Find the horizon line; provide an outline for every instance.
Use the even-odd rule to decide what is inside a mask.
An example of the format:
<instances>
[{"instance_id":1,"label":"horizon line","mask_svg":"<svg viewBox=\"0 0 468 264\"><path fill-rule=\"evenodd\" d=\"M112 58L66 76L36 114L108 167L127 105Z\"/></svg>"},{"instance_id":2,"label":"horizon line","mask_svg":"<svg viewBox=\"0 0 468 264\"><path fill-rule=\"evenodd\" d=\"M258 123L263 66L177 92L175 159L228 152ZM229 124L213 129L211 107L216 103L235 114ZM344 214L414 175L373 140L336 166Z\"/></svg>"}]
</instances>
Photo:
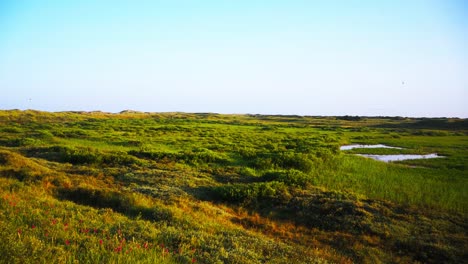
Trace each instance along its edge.
<instances>
[{"instance_id":1,"label":"horizon line","mask_svg":"<svg viewBox=\"0 0 468 264\"><path fill-rule=\"evenodd\" d=\"M100 110L67 110L53 111L33 109L22 109L17 108L13 109L0 109L0 111L19 111L24 112L28 111L50 113L80 113L78 114L86 113L90 114L95 113L111 114L115 115L122 114L172 114L170 113L179 114L194 114L231 115L259 116L272 116L295 117L344 117L375 118L402 118L419 119L423 118L428 119L468 119L468 117L456 116L412 116L390 115L355 115L351 114L335 115L329 115L319 114L315 115L309 114L304 115L300 114L289 114L275 113L277 114L269 113L232 113L206 112L197 112L175 111L144 111L128 109L121 110L116 112Z\"/></svg>"}]
</instances>

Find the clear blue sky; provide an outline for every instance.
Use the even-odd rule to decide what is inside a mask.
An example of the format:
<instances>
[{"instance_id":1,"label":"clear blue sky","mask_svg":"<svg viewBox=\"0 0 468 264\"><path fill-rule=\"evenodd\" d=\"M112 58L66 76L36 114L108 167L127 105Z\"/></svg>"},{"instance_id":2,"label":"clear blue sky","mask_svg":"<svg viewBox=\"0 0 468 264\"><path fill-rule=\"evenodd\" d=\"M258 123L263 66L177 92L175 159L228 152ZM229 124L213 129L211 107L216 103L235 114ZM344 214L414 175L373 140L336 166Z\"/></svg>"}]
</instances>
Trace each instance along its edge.
<instances>
[{"instance_id":1,"label":"clear blue sky","mask_svg":"<svg viewBox=\"0 0 468 264\"><path fill-rule=\"evenodd\" d=\"M94 0L66 1L0 0L0 109L34 109L50 111L81 110L98 110L116 112L126 109L156 112L176 111L195 112L331 115L448 116L468 117L468 0L394 0L390 1L342 0L282 0L198 0L100 1Z\"/></svg>"}]
</instances>

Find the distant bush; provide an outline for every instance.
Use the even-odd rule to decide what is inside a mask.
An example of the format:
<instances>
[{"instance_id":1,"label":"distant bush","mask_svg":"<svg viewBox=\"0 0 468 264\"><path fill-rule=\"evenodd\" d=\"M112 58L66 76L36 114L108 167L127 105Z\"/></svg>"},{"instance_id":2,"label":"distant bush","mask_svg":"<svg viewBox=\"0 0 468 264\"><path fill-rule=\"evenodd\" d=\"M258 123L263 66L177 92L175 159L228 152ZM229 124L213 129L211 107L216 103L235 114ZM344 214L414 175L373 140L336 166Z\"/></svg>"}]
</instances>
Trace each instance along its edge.
<instances>
[{"instance_id":1,"label":"distant bush","mask_svg":"<svg viewBox=\"0 0 468 264\"><path fill-rule=\"evenodd\" d=\"M196 149L191 151L183 151L175 153L171 152L159 152L155 151L135 150L129 151L128 154L141 158L143 158L161 161L166 161L181 162L194 165L206 163L214 163L225 164L229 162L227 158L216 152L212 151L208 149Z\"/></svg>"},{"instance_id":2,"label":"distant bush","mask_svg":"<svg viewBox=\"0 0 468 264\"><path fill-rule=\"evenodd\" d=\"M16 133L21 133L23 132L22 129L15 127L4 127L6 128L2 128L1 131L4 132L9 133L13 133L18 134Z\"/></svg>"},{"instance_id":3,"label":"distant bush","mask_svg":"<svg viewBox=\"0 0 468 264\"><path fill-rule=\"evenodd\" d=\"M203 148L199 148L191 151L185 152L183 152L180 156L183 160L189 163L195 164L200 163L222 163L224 164L228 162L228 159L215 152L208 149Z\"/></svg>"},{"instance_id":4,"label":"distant bush","mask_svg":"<svg viewBox=\"0 0 468 264\"><path fill-rule=\"evenodd\" d=\"M284 183L291 186L302 187L303 187L310 183L312 177L302 172L297 170L291 169L291 170L269 171L265 173L262 177L263 180L268 181L276 181Z\"/></svg>"},{"instance_id":5,"label":"distant bush","mask_svg":"<svg viewBox=\"0 0 468 264\"><path fill-rule=\"evenodd\" d=\"M319 159L320 159L322 163L326 163L333 160L339 152L338 148L319 148L314 152L314 156Z\"/></svg>"},{"instance_id":6,"label":"distant bush","mask_svg":"<svg viewBox=\"0 0 468 264\"><path fill-rule=\"evenodd\" d=\"M104 153L92 148L74 148L62 146L50 146L52 147L38 148L33 148L28 150L29 155L35 156L54 161L61 162L67 162L73 164L103 165L126 165L128 166L133 164L140 165L142 161L140 161L134 157L129 155L125 152L118 152Z\"/></svg>"},{"instance_id":7,"label":"distant bush","mask_svg":"<svg viewBox=\"0 0 468 264\"><path fill-rule=\"evenodd\" d=\"M418 130L411 133L412 135L425 136L449 136L450 134L450 133L446 131L434 130Z\"/></svg>"},{"instance_id":8,"label":"distant bush","mask_svg":"<svg viewBox=\"0 0 468 264\"><path fill-rule=\"evenodd\" d=\"M140 158L148 159L152 160L156 160L163 161L161 160L173 161L177 161L177 153L167 152L156 151L144 150L133 150L126 152L130 155Z\"/></svg>"},{"instance_id":9,"label":"distant bush","mask_svg":"<svg viewBox=\"0 0 468 264\"><path fill-rule=\"evenodd\" d=\"M102 162L102 155L97 151L90 148L80 148L76 149L65 147L58 147L53 150L57 150L57 151L60 156L58 157L64 162L68 162L74 164L98 164Z\"/></svg>"},{"instance_id":10,"label":"distant bush","mask_svg":"<svg viewBox=\"0 0 468 264\"><path fill-rule=\"evenodd\" d=\"M248 160L248 165L256 169L262 170L283 169L287 170L291 169L301 171L305 173L309 173L324 165L329 167L334 165L340 153L339 148L334 144L327 144L323 146L317 146L308 153L295 152L291 150L289 151L277 151L269 153L264 153L258 154L255 158Z\"/></svg>"},{"instance_id":11,"label":"distant bush","mask_svg":"<svg viewBox=\"0 0 468 264\"><path fill-rule=\"evenodd\" d=\"M237 149L237 151L242 158L247 159L251 159L256 157L257 155L257 151L253 148L241 148Z\"/></svg>"},{"instance_id":12,"label":"distant bush","mask_svg":"<svg viewBox=\"0 0 468 264\"><path fill-rule=\"evenodd\" d=\"M54 136L50 131L46 130L37 130L39 131L35 131L32 136L35 138L46 139L52 139Z\"/></svg>"},{"instance_id":13,"label":"distant bush","mask_svg":"<svg viewBox=\"0 0 468 264\"><path fill-rule=\"evenodd\" d=\"M56 136L64 138L85 138L90 136L89 132L85 131L87 130L80 129L76 128L78 129L60 130L56 130L52 133Z\"/></svg>"},{"instance_id":14,"label":"distant bush","mask_svg":"<svg viewBox=\"0 0 468 264\"><path fill-rule=\"evenodd\" d=\"M253 202L258 201L263 199L280 198L278 197L290 196L286 185L282 182L272 181L273 182L268 182L245 184L230 184L217 187L213 188L213 190L215 197L224 201L233 202Z\"/></svg>"},{"instance_id":15,"label":"distant bush","mask_svg":"<svg viewBox=\"0 0 468 264\"><path fill-rule=\"evenodd\" d=\"M259 155L254 159L249 162L250 166L251 166L257 169L264 170L276 169L280 168L287 169L294 169L299 170L305 172L309 172L313 169L314 165L308 154L288 152L280 152L282 153L263 154Z\"/></svg>"},{"instance_id":16,"label":"distant bush","mask_svg":"<svg viewBox=\"0 0 468 264\"><path fill-rule=\"evenodd\" d=\"M273 158L263 156L259 156L249 162L250 166L251 166L257 169L264 170L273 169L275 168L275 164L272 159Z\"/></svg>"},{"instance_id":17,"label":"distant bush","mask_svg":"<svg viewBox=\"0 0 468 264\"><path fill-rule=\"evenodd\" d=\"M134 157L129 155L125 152L124 152L118 151L120 152L115 152L103 155L102 158L102 162L103 164L116 165L127 165L127 166L135 164L137 165L141 165L143 163L142 162Z\"/></svg>"},{"instance_id":18,"label":"distant bush","mask_svg":"<svg viewBox=\"0 0 468 264\"><path fill-rule=\"evenodd\" d=\"M354 140L359 140L363 141L371 139L373 137L365 136L352 136L354 137L350 137Z\"/></svg>"},{"instance_id":19,"label":"distant bush","mask_svg":"<svg viewBox=\"0 0 468 264\"><path fill-rule=\"evenodd\" d=\"M359 116L351 116L345 115L347 116L337 116L336 119L339 120L354 121L360 121L362 118Z\"/></svg>"},{"instance_id":20,"label":"distant bush","mask_svg":"<svg viewBox=\"0 0 468 264\"><path fill-rule=\"evenodd\" d=\"M145 147L145 144L142 142L138 140L122 140L118 142L113 143L116 145L132 147Z\"/></svg>"},{"instance_id":21,"label":"distant bush","mask_svg":"<svg viewBox=\"0 0 468 264\"><path fill-rule=\"evenodd\" d=\"M38 145L41 141L37 139L27 137L25 138L4 138L0 139L0 144L1 146L12 147L18 147L25 146Z\"/></svg>"},{"instance_id":22,"label":"distant bush","mask_svg":"<svg viewBox=\"0 0 468 264\"><path fill-rule=\"evenodd\" d=\"M279 155L277 155L274 159L275 164L282 168L289 169L294 169L299 170L305 172L310 172L313 168L314 165L309 155L301 153L293 153L289 152L287 153L283 153Z\"/></svg>"},{"instance_id":23,"label":"distant bush","mask_svg":"<svg viewBox=\"0 0 468 264\"><path fill-rule=\"evenodd\" d=\"M239 170L239 174L244 176L255 177L256 175L256 171L254 169L246 167L241 167Z\"/></svg>"}]
</instances>

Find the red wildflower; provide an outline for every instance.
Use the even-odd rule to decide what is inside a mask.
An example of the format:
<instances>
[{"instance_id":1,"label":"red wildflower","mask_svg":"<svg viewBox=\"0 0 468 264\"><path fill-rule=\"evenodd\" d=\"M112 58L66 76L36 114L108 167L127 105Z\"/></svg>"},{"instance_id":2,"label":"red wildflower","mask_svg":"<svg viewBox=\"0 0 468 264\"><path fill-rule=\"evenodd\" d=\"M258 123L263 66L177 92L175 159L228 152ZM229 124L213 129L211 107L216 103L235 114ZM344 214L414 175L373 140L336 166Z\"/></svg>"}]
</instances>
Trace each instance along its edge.
<instances>
[{"instance_id":1,"label":"red wildflower","mask_svg":"<svg viewBox=\"0 0 468 264\"><path fill-rule=\"evenodd\" d=\"M67 239L65 242L66 245L69 245L70 243L69 239L68 241Z\"/></svg>"},{"instance_id":2,"label":"red wildflower","mask_svg":"<svg viewBox=\"0 0 468 264\"><path fill-rule=\"evenodd\" d=\"M103 240L101 238L99 241L100 246L101 245L103 244Z\"/></svg>"},{"instance_id":3,"label":"red wildflower","mask_svg":"<svg viewBox=\"0 0 468 264\"><path fill-rule=\"evenodd\" d=\"M37 227L33 224L34 225L31 225L32 230L33 229Z\"/></svg>"},{"instance_id":4,"label":"red wildflower","mask_svg":"<svg viewBox=\"0 0 468 264\"><path fill-rule=\"evenodd\" d=\"M20 230L19 228L17 231L18 234L21 234L22 232L21 228Z\"/></svg>"},{"instance_id":5,"label":"red wildflower","mask_svg":"<svg viewBox=\"0 0 468 264\"><path fill-rule=\"evenodd\" d=\"M147 249L148 247L148 242L145 242L144 244L144 248Z\"/></svg>"},{"instance_id":6,"label":"red wildflower","mask_svg":"<svg viewBox=\"0 0 468 264\"><path fill-rule=\"evenodd\" d=\"M194 258L192 258L191 263L195 263L196 261L196 259Z\"/></svg>"}]
</instances>

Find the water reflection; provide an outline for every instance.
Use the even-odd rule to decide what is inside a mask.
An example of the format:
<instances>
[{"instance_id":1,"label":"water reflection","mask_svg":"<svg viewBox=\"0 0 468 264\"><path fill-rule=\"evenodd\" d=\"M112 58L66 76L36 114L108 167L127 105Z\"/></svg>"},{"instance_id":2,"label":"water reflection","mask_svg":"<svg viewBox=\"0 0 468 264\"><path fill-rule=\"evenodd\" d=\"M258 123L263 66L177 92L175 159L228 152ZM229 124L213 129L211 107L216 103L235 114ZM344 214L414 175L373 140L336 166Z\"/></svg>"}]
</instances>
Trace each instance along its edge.
<instances>
[{"instance_id":1,"label":"water reflection","mask_svg":"<svg viewBox=\"0 0 468 264\"><path fill-rule=\"evenodd\" d=\"M444 157L434 153L430 154L423 155L407 154L387 155L383 155L363 154L357 154L357 155L366 157L381 161L387 162L398 161L407 160L422 159L439 158Z\"/></svg>"},{"instance_id":2,"label":"water reflection","mask_svg":"<svg viewBox=\"0 0 468 264\"><path fill-rule=\"evenodd\" d=\"M352 145L345 145L340 147L340 150L349 150L357 148L382 148L399 149L403 149L399 147L394 147L381 144L369 145L354 144Z\"/></svg>"}]
</instances>

